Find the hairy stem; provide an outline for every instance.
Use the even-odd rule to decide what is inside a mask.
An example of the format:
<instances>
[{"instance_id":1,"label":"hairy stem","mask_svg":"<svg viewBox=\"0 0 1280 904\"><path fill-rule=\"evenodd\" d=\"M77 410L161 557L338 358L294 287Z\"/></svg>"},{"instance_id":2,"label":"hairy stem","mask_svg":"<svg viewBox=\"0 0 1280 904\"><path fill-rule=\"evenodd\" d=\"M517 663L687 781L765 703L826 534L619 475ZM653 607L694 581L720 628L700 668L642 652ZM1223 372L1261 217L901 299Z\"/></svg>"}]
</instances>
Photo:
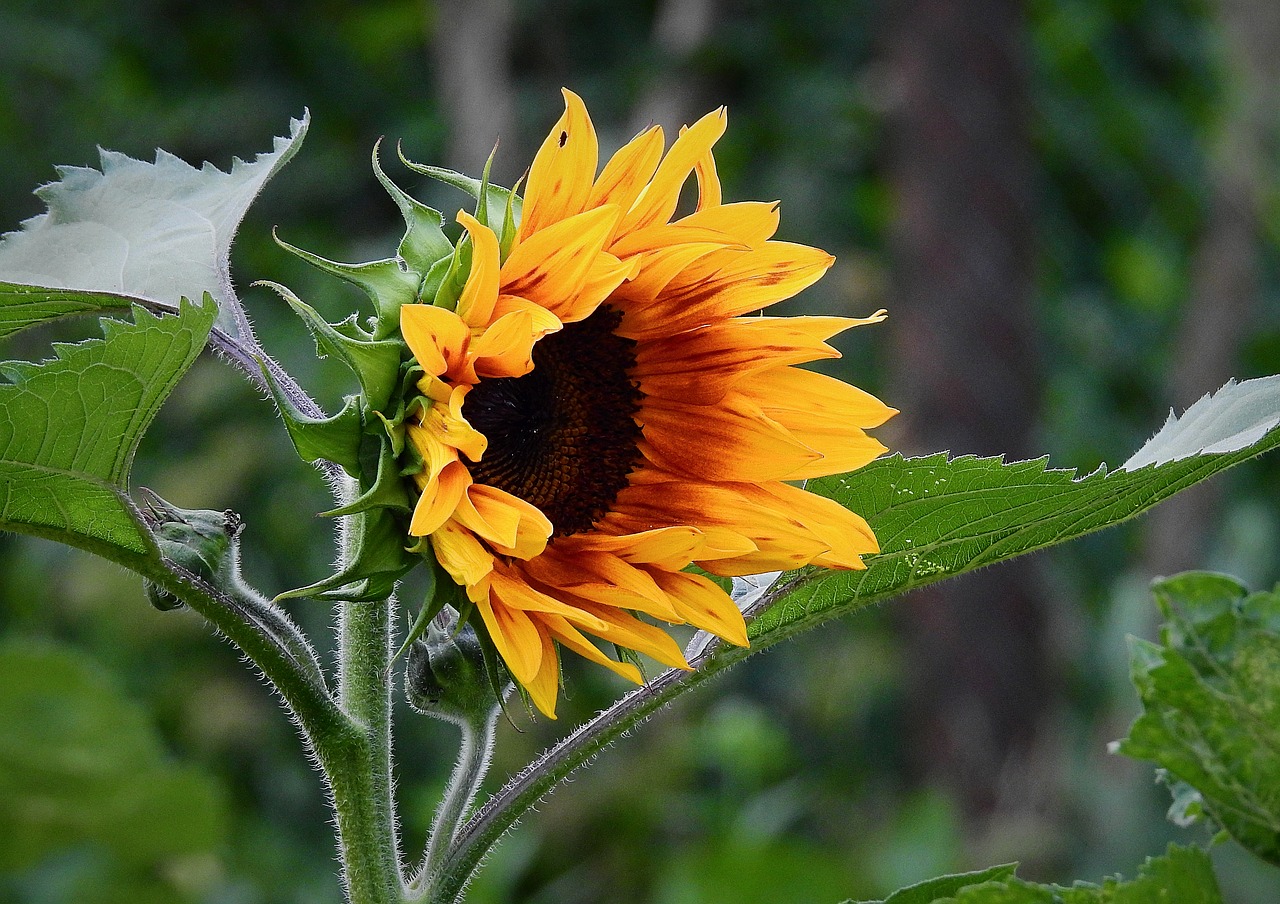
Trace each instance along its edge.
<instances>
[{"instance_id":1,"label":"hairy stem","mask_svg":"<svg viewBox=\"0 0 1280 904\"><path fill-rule=\"evenodd\" d=\"M460 721L461 743L458 757L445 794L435 814L420 870L408 889L407 899L412 902L421 901L430 893L434 876L439 870L442 860L452 847L459 834L463 821L475 799L490 762L498 714L497 709L486 718L474 724Z\"/></svg>"},{"instance_id":2,"label":"hairy stem","mask_svg":"<svg viewBox=\"0 0 1280 904\"><path fill-rule=\"evenodd\" d=\"M317 743L317 755L331 787L345 881L351 904L386 904L400 900L401 876L395 821L391 767L391 704L388 671L390 651L391 600L370 602L346 602L339 605L339 704L356 728L355 737L342 740L326 750Z\"/></svg>"}]
</instances>

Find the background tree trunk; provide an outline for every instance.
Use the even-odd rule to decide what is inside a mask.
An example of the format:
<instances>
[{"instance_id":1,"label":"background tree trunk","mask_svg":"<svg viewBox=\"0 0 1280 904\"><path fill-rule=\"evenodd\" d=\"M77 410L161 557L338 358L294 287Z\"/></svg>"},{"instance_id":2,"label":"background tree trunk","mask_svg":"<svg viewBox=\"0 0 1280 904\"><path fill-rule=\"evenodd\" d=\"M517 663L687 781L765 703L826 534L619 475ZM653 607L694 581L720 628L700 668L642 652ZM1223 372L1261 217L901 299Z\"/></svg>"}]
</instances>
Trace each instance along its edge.
<instances>
[{"instance_id":1,"label":"background tree trunk","mask_svg":"<svg viewBox=\"0 0 1280 904\"><path fill-rule=\"evenodd\" d=\"M1232 376L1260 292L1261 274L1262 209L1273 180L1280 90L1280 6L1271 0L1219 0L1214 7L1221 29L1222 57L1230 87L1229 101L1212 154L1211 193L1206 223L1192 266L1190 294L1173 353L1168 381L1169 403L1181 411L1207 392L1215 391ZM1144 566L1152 577L1206 565L1211 527L1220 506L1222 485L1213 481L1186 491L1156 510L1147 523Z\"/></svg>"},{"instance_id":2,"label":"background tree trunk","mask_svg":"<svg viewBox=\"0 0 1280 904\"><path fill-rule=\"evenodd\" d=\"M1026 127L1023 12L1017 0L899 0L890 9L888 52L890 178L898 205L892 234L894 335L897 339L895 394L904 409L894 447L913 452L947 449L960 453L1027 455L1036 414L1039 379L1032 306L1034 292L1033 177ZM1052 697L1044 599L1034 563L1017 562L915 594L900 613L907 640L910 688L908 756L918 776L953 791L969 817L983 821L1011 791L1001 786L1001 774L1027 776L1027 770L1005 768L1029 757L1038 724Z\"/></svg>"},{"instance_id":3,"label":"background tree trunk","mask_svg":"<svg viewBox=\"0 0 1280 904\"><path fill-rule=\"evenodd\" d=\"M433 0L428 9L430 47L440 109L447 121L448 137L444 165L465 173L478 175L500 137L507 143L507 151L496 156L492 176L496 183L510 185L521 173L519 147L515 145L514 91L510 73L511 39L515 12L511 0Z\"/></svg>"}]
</instances>

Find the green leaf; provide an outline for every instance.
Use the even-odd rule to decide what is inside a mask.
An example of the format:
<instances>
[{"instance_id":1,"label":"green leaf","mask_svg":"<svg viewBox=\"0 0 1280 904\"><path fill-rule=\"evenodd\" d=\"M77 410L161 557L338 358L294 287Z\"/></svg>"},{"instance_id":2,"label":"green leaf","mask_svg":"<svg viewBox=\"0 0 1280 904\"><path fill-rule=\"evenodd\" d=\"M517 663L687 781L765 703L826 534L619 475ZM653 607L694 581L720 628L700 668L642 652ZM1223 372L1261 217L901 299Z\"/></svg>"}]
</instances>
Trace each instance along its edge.
<instances>
[{"instance_id":1,"label":"green leaf","mask_svg":"<svg viewBox=\"0 0 1280 904\"><path fill-rule=\"evenodd\" d=\"M1115 749L1127 756L1154 762L1174 778L1176 816L1186 819L1205 814L1260 858L1280 866L1280 593L1248 593L1243 585L1223 575L1188 573L1158 582L1153 589L1166 620L1159 645L1131 638L1131 674L1145 710ZM1187 792L1181 783L1191 786L1199 796Z\"/></svg>"},{"instance_id":2,"label":"green leaf","mask_svg":"<svg viewBox=\"0 0 1280 904\"><path fill-rule=\"evenodd\" d=\"M809 482L808 488L864 516L874 529L882 551L868 558L866 571L804 571L786 583L773 604L749 625L754 647L761 648L832 618L921 586L1090 533L1134 517L1181 490L1280 444L1275 414L1280 410L1280 376L1240 383L1203 402L1195 421L1214 420L1217 430L1199 430L1198 442L1219 451L1188 453L1185 442L1177 460L1140 466L1146 447L1123 468L1109 473L1104 467L1081 479L1074 470L1047 469L1047 459L1010 463L997 458L947 458L944 453L910 460L897 455L877 461L854 473ZM1254 398L1250 416L1239 417L1240 408L1232 403L1233 416L1215 417L1219 395L1231 400L1241 390ZM1164 461L1167 439L1180 423L1173 421L1152 442Z\"/></svg>"},{"instance_id":3,"label":"green leaf","mask_svg":"<svg viewBox=\"0 0 1280 904\"><path fill-rule=\"evenodd\" d=\"M114 295L176 308L181 298L213 297L218 306L217 326L235 339L249 339L249 324L229 278L229 256L232 239L247 209L267 181L297 152L310 121L306 113L301 120L291 120L289 138L276 138L273 150L247 163L237 159L227 173L206 163L200 170L161 150L152 164L111 151L101 150L101 168L59 167L60 180L36 190L49 211L25 221L19 230L0 237L0 241L0 310L0 336L41 320L84 311L86 303L107 302ZM22 296L29 286L107 294L89 295L55 292L42 301Z\"/></svg>"},{"instance_id":4,"label":"green leaf","mask_svg":"<svg viewBox=\"0 0 1280 904\"><path fill-rule=\"evenodd\" d=\"M984 871L943 877L927 881L896 892L881 902L862 902L866 904L1171 904L1221 904L1221 898L1208 856L1198 848L1181 848L1171 845L1165 855L1148 859L1140 869L1138 877L1129 881L1116 877L1105 879L1101 885L1078 882L1070 888L1028 882L1014 877L1014 865L998 866Z\"/></svg>"},{"instance_id":5,"label":"green leaf","mask_svg":"<svg viewBox=\"0 0 1280 904\"><path fill-rule=\"evenodd\" d=\"M968 886L994 881L1001 881L1012 879L1015 875L1017 864L1005 864L978 871L944 876L924 881L897 891L881 902L861 902L861 904L928 904L948 897Z\"/></svg>"},{"instance_id":6,"label":"green leaf","mask_svg":"<svg viewBox=\"0 0 1280 904\"><path fill-rule=\"evenodd\" d=\"M40 364L17 362L0 363L0 371L13 382L0 385L0 529L34 534L78 546L127 564L153 552L153 544L140 526L135 509L124 492L130 466L139 441L166 397L203 348L217 309L208 298L202 307L183 302L177 315L157 317L135 307L133 323L104 319L104 338L55 347L57 357Z\"/></svg>"},{"instance_id":7,"label":"green leaf","mask_svg":"<svg viewBox=\"0 0 1280 904\"><path fill-rule=\"evenodd\" d=\"M156 867L169 858L214 850L226 833L225 807L218 787L207 774L169 761L157 732L140 707L123 696L107 674L88 663L82 653L53 646L13 640L0 645L0 803L0 871L26 869L51 852L90 842L105 847L116 860Z\"/></svg>"}]
</instances>

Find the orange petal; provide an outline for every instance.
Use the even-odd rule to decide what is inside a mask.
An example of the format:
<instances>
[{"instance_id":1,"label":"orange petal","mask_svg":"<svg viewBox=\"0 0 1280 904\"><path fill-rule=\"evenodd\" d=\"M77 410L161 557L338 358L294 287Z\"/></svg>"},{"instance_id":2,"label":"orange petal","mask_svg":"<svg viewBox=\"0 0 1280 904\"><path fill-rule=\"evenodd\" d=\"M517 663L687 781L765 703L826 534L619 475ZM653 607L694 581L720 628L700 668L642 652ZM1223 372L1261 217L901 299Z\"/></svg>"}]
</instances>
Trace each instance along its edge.
<instances>
[{"instance_id":1,"label":"orange petal","mask_svg":"<svg viewBox=\"0 0 1280 904\"><path fill-rule=\"evenodd\" d=\"M642 453L659 467L698 479L717 481L761 481L787 478L803 467L819 459L820 454L794 437L781 425L764 414L755 402L736 391L731 391L715 406L695 406L652 396L643 399L637 418L643 429Z\"/></svg>"},{"instance_id":2,"label":"orange petal","mask_svg":"<svg viewBox=\"0 0 1280 904\"><path fill-rule=\"evenodd\" d=\"M498 319L480 335L473 339L469 349L470 362L478 377L490 378L523 376L533 370L532 349L537 339L534 316L528 310L513 310Z\"/></svg>"},{"instance_id":3,"label":"orange petal","mask_svg":"<svg viewBox=\"0 0 1280 904\"><path fill-rule=\"evenodd\" d=\"M674 612L669 601L648 573L623 561L614 554L582 550L562 555L558 546L552 545L546 553L523 564L523 570L542 585L587 601L605 606L636 610L668 620L673 620Z\"/></svg>"},{"instance_id":4,"label":"orange petal","mask_svg":"<svg viewBox=\"0 0 1280 904\"><path fill-rule=\"evenodd\" d=\"M679 647L666 631L646 623L623 611L606 607L590 606L589 610L604 623L600 629L586 626L586 630L606 640L647 655L669 667L690 670Z\"/></svg>"},{"instance_id":5,"label":"orange petal","mask_svg":"<svg viewBox=\"0 0 1280 904\"><path fill-rule=\"evenodd\" d=\"M582 212L591 192L598 162L598 144L596 134L581 97L564 88L565 111L540 148L530 168L523 205L522 220L519 231L521 241L554 224Z\"/></svg>"},{"instance_id":6,"label":"orange petal","mask_svg":"<svg viewBox=\"0 0 1280 904\"><path fill-rule=\"evenodd\" d=\"M463 414L464 399L472 387L466 384L453 387L447 404L434 403L421 416L422 427L430 435L443 444L457 449L473 461L479 461L487 447L487 438L472 427Z\"/></svg>"},{"instance_id":7,"label":"orange petal","mask_svg":"<svg viewBox=\"0 0 1280 904\"><path fill-rule=\"evenodd\" d=\"M725 252L694 263L677 276L649 304L626 307L628 317L619 332L633 339L651 339L747 313L791 297L818 280L835 260L827 253L807 246L776 242L768 242L758 248L737 253ZM719 266L715 272L706 272L706 265L713 257ZM732 261L722 261L731 254Z\"/></svg>"}]
</instances>

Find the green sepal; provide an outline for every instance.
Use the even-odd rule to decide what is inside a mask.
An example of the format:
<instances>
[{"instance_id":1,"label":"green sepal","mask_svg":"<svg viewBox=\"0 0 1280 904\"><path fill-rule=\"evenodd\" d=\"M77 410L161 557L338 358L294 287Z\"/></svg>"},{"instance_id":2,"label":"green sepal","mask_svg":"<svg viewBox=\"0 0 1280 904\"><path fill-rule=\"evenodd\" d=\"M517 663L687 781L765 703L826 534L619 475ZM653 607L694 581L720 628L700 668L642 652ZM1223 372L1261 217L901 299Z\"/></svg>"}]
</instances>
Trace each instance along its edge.
<instances>
[{"instance_id":1,"label":"green sepal","mask_svg":"<svg viewBox=\"0 0 1280 904\"><path fill-rule=\"evenodd\" d=\"M378 442L376 475L373 485L356 499L341 506L321 513L321 517L337 517L356 514L377 509L388 509L407 513L411 508L397 458L389 437Z\"/></svg>"},{"instance_id":2,"label":"green sepal","mask_svg":"<svg viewBox=\"0 0 1280 904\"><path fill-rule=\"evenodd\" d=\"M459 242L449 260L449 265L442 277L432 302L436 306L455 311L470 270L472 243L469 237L464 237Z\"/></svg>"},{"instance_id":3,"label":"green sepal","mask_svg":"<svg viewBox=\"0 0 1280 904\"><path fill-rule=\"evenodd\" d=\"M443 218L441 213L408 195L387 176L380 165L379 154L380 138L373 148L372 163L375 176L397 205L406 224L406 232L398 248L398 254L409 266L420 274L426 274L436 263L452 254L453 246L442 230Z\"/></svg>"},{"instance_id":4,"label":"green sepal","mask_svg":"<svg viewBox=\"0 0 1280 904\"><path fill-rule=\"evenodd\" d=\"M304 414L281 388L268 368L260 363L262 372L296 451L303 460L310 463L323 459L339 465L351 476L359 476L360 470L361 421L359 396L347 396L343 409L328 418L317 418Z\"/></svg>"},{"instance_id":5,"label":"green sepal","mask_svg":"<svg viewBox=\"0 0 1280 904\"><path fill-rule=\"evenodd\" d=\"M327 578L307 586L279 594L275 601L307 597L322 601L368 602L384 600L393 592L397 581L415 565L418 559L409 555L403 545L405 537L400 522L385 507L353 514L347 526L350 545L350 564Z\"/></svg>"},{"instance_id":6,"label":"green sepal","mask_svg":"<svg viewBox=\"0 0 1280 904\"><path fill-rule=\"evenodd\" d=\"M401 343L393 340L375 339L360 328L352 318L335 325L327 322L317 312L284 286L270 281L261 281L254 284L267 287L278 293L304 322L311 331L321 354L333 354L356 374L369 407L380 410L387 406L399 381Z\"/></svg>"},{"instance_id":7,"label":"green sepal","mask_svg":"<svg viewBox=\"0 0 1280 904\"><path fill-rule=\"evenodd\" d=\"M443 609L449 599L448 587L457 587L447 574L441 575L442 571L426 538L420 538L420 542L413 547L412 552L421 556L424 561L427 584L424 594L424 602L408 631L404 641L391 658L393 664L425 633L430 623Z\"/></svg>"},{"instance_id":8,"label":"green sepal","mask_svg":"<svg viewBox=\"0 0 1280 904\"><path fill-rule=\"evenodd\" d=\"M503 226L499 236L500 261L505 262L509 256L515 243L517 231L517 217L515 211L515 203L518 199L517 191L521 180L517 180L516 186L508 195L503 221Z\"/></svg>"},{"instance_id":9,"label":"green sepal","mask_svg":"<svg viewBox=\"0 0 1280 904\"><path fill-rule=\"evenodd\" d=\"M454 255L450 254L436 262L426 274L419 289L419 296L426 303L433 303L447 279L450 279L456 267ZM454 300L456 306L456 294Z\"/></svg>"},{"instance_id":10,"label":"green sepal","mask_svg":"<svg viewBox=\"0 0 1280 904\"><path fill-rule=\"evenodd\" d=\"M511 223L518 221L522 211L522 199L515 191L494 185L485 186L482 181L448 169L415 163L405 157L402 149L398 146L397 151L402 163L411 170L462 190L476 200L484 199L484 217L476 216L484 223L504 222L504 231L508 220L506 215L507 207L512 207Z\"/></svg>"},{"instance_id":11,"label":"green sepal","mask_svg":"<svg viewBox=\"0 0 1280 904\"><path fill-rule=\"evenodd\" d=\"M357 286L369 296L374 305L377 316L374 321L373 339L384 339L394 333L399 323L399 310L402 305L416 302L423 271L412 268L399 258L390 258L358 264L348 264L331 261L285 242L273 231L273 237L279 246L324 272Z\"/></svg>"}]
</instances>

